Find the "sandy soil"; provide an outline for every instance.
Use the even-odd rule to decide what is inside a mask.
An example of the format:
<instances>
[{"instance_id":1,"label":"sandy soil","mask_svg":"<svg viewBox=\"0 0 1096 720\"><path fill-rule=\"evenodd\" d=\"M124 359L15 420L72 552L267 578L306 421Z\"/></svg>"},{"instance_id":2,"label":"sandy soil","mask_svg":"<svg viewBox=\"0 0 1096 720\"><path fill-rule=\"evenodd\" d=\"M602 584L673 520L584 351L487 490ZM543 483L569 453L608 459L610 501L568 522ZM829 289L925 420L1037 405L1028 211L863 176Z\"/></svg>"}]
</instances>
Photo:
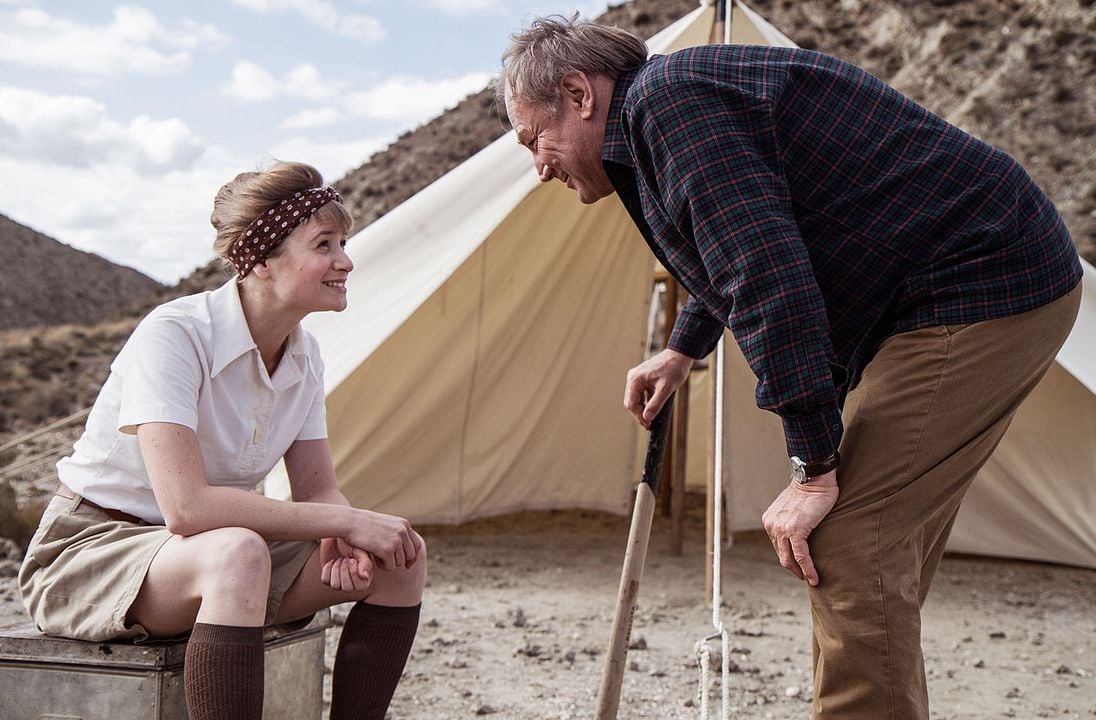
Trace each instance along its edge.
<instances>
[{"instance_id":1,"label":"sandy soil","mask_svg":"<svg viewBox=\"0 0 1096 720\"><path fill-rule=\"evenodd\" d=\"M393 709L392 718L462 718L484 713L512 719L591 718L615 603L629 519L594 513L540 513L516 515L452 528L425 528L433 567L420 634ZM951 556L944 561L925 610L924 641L934 716L940 720L987 718L1096 717L1096 573L1076 568ZM788 719L809 717L811 696L809 614L801 584L778 565L766 539L759 533L739 534L725 557L723 623L732 631L731 717ZM695 643L712 631L712 616L704 599L705 557L702 498L692 498L684 556L668 555L668 520L657 518L640 593L620 711L620 718L698 718Z\"/></svg>"},{"instance_id":2,"label":"sandy soil","mask_svg":"<svg viewBox=\"0 0 1096 720\"><path fill-rule=\"evenodd\" d=\"M559 720L591 717L606 649L630 518L589 512L521 513L454 527L420 527L431 550L431 573L419 635L389 716L394 720L439 720L488 716L517 720ZM967 557L946 557L925 609L924 642L934 719L943 720L994 718L1096 718L1096 571L1050 565ZM805 595L798 581L779 567L765 538L757 533L738 534L725 557L722 618L732 635L731 717L785 720L809 717L811 697L809 619ZM698 719L696 642L712 631L712 616L704 599L705 557L702 497L690 496L685 551L679 558L669 555L668 519L656 517L633 630L619 718ZM16 559L0 560L0 625L23 620L14 582ZM346 607L338 607L329 637L328 670ZM718 718L718 671L713 671L712 708Z\"/></svg>"}]
</instances>

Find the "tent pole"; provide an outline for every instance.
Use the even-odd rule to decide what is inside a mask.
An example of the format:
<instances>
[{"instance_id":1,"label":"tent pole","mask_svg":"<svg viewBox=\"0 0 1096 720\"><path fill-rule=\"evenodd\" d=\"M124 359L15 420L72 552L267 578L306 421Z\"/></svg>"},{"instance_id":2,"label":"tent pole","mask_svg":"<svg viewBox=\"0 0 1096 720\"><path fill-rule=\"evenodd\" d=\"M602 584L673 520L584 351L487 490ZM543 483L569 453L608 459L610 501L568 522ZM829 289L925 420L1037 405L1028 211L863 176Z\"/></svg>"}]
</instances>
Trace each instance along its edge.
<instances>
[{"instance_id":1,"label":"tent pole","mask_svg":"<svg viewBox=\"0 0 1096 720\"><path fill-rule=\"evenodd\" d=\"M710 608L711 604L713 581L713 569L714 551L713 547L714 527L715 461L716 443L720 441L715 437L715 414L719 411L716 407L716 383L718 379L714 357L708 364L708 392L711 411L709 426L710 431L707 435L707 455L705 493L705 542L706 554L705 599L706 607Z\"/></svg>"},{"instance_id":2,"label":"tent pole","mask_svg":"<svg viewBox=\"0 0 1096 720\"><path fill-rule=\"evenodd\" d=\"M722 338L714 355L710 358L708 366L709 398L712 409L710 423L711 431L708 435L707 454L707 468L705 490L705 536L706 558L705 597L706 607L711 608L712 604L714 577L713 563L714 559L715 503L722 501L722 497L717 498L715 491L716 473L722 474L722 413L723 353ZM722 32L722 43L731 44L731 38L734 0L725 0L717 8L717 12L713 34ZM730 532L727 532L727 547L732 544ZM723 9L723 14L719 13L718 9ZM731 527L728 519L726 526Z\"/></svg>"}]
</instances>

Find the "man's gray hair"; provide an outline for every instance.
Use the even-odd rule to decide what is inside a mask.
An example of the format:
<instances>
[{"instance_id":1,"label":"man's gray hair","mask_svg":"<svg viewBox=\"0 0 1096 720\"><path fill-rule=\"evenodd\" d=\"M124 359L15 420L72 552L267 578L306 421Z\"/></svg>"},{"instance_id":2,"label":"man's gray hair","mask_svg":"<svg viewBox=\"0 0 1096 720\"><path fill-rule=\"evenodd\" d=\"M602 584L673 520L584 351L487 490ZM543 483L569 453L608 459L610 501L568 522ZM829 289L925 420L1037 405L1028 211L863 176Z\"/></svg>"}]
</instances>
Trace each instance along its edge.
<instances>
[{"instance_id":1,"label":"man's gray hair","mask_svg":"<svg viewBox=\"0 0 1096 720\"><path fill-rule=\"evenodd\" d=\"M503 69L494 86L497 102L503 107L505 90L524 101L545 107L553 113L557 111L560 96L559 82L567 73L605 74L615 79L621 73L638 67L645 62L648 52L645 41L626 31L579 20L577 12L568 19L560 15L536 18L522 31L511 36L510 45L502 55Z\"/></svg>"}]
</instances>

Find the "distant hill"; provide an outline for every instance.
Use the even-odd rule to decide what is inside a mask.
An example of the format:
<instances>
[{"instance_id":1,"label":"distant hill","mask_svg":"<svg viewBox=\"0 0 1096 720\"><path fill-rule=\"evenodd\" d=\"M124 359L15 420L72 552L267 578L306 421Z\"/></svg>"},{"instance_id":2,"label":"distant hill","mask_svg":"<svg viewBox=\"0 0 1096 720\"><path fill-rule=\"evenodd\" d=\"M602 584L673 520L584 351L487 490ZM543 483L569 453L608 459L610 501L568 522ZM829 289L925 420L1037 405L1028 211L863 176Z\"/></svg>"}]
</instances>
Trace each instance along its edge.
<instances>
[{"instance_id":1,"label":"distant hill","mask_svg":"<svg viewBox=\"0 0 1096 720\"><path fill-rule=\"evenodd\" d=\"M92 324L114 318L124 311L155 296L164 286L135 270L115 264L99 256L75 249L0 214L0 330L70 324Z\"/></svg>"}]
</instances>

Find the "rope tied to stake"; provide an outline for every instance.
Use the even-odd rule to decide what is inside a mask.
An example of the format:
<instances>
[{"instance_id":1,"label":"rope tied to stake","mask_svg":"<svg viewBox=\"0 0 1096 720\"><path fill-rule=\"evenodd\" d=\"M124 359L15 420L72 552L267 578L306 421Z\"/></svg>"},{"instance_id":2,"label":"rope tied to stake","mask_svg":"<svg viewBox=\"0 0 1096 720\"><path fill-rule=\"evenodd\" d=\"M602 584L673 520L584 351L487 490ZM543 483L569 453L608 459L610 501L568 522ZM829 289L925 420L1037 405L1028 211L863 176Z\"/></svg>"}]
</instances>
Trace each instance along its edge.
<instances>
[{"instance_id":1,"label":"rope tied to stake","mask_svg":"<svg viewBox=\"0 0 1096 720\"><path fill-rule=\"evenodd\" d=\"M698 689L698 700L701 720L710 720L709 698L711 654L709 642L717 638L721 639L721 720L729 720L730 696L729 680L730 664L730 638L722 618L721 579L722 521L723 496L722 467L723 405L722 371L724 359L724 341L722 337L717 345L715 361L712 366L710 379L715 388L714 436L716 440L714 447L713 535L712 540L713 563L712 586L712 622L715 632L696 643L696 651L700 674Z\"/></svg>"}]
</instances>

